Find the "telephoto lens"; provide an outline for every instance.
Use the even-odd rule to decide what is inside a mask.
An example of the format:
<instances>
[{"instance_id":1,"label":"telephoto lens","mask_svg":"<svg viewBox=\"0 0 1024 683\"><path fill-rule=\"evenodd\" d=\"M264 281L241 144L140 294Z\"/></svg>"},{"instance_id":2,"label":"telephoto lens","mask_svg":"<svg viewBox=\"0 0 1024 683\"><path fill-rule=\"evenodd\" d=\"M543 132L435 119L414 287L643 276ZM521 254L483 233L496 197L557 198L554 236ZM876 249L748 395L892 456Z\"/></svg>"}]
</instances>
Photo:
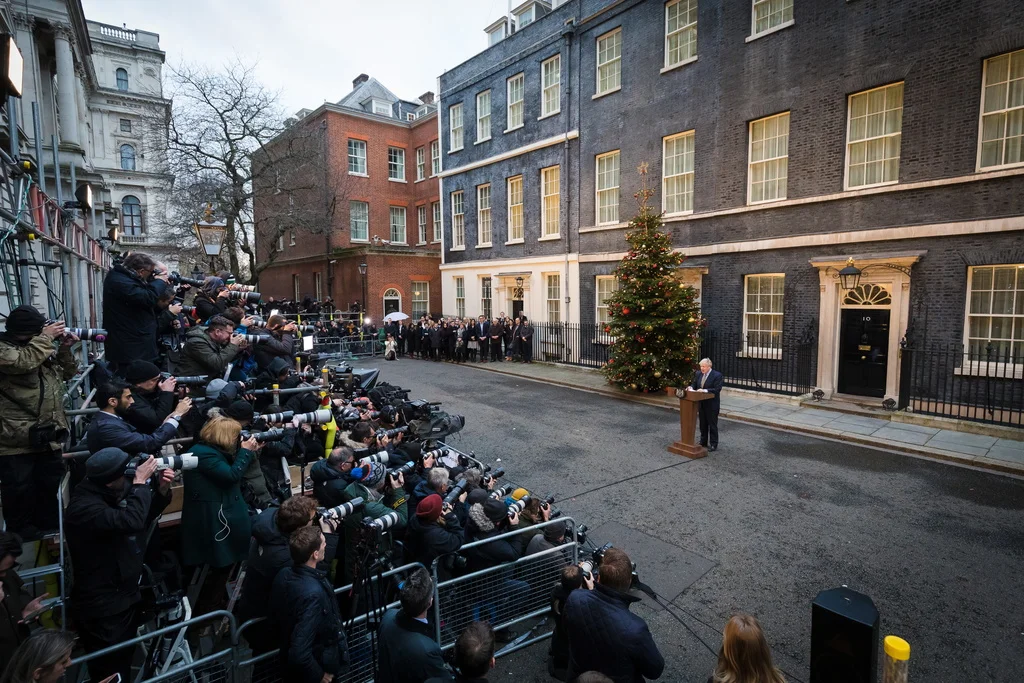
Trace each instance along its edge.
<instances>
[{"instance_id":1,"label":"telephoto lens","mask_svg":"<svg viewBox=\"0 0 1024 683\"><path fill-rule=\"evenodd\" d=\"M594 574L597 568L597 566L591 561L584 560L580 562L578 566L586 579L591 580L594 578Z\"/></svg>"},{"instance_id":2,"label":"telephoto lens","mask_svg":"<svg viewBox=\"0 0 1024 683\"><path fill-rule=\"evenodd\" d=\"M228 298L232 300L239 300L249 304L255 304L260 302L261 298L261 294L257 292L228 291Z\"/></svg>"},{"instance_id":3,"label":"telephoto lens","mask_svg":"<svg viewBox=\"0 0 1024 683\"><path fill-rule=\"evenodd\" d=\"M359 459L358 464L361 466L373 463L380 463L385 465L389 463L390 454L386 451L381 451Z\"/></svg>"},{"instance_id":4,"label":"telephoto lens","mask_svg":"<svg viewBox=\"0 0 1024 683\"><path fill-rule=\"evenodd\" d=\"M182 312L186 315L195 317L197 314L197 308L194 306L184 306L184 304L181 308Z\"/></svg>"},{"instance_id":5,"label":"telephoto lens","mask_svg":"<svg viewBox=\"0 0 1024 683\"><path fill-rule=\"evenodd\" d=\"M431 450L422 453L421 459L434 458L435 460L439 459L448 455L449 451L447 448L439 448Z\"/></svg>"},{"instance_id":6,"label":"telephoto lens","mask_svg":"<svg viewBox=\"0 0 1024 683\"><path fill-rule=\"evenodd\" d=\"M382 438L386 437L393 440L398 434L406 433L409 429L407 425L390 429L379 429L376 433L376 438Z\"/></svg>"},{"instance_id":7,"label":"telephoto lens","mask_svg":"<svg viewBox=\"0 0 1024 683\"><path fill-rule=\"evenodd\" d=\"M226 288L230 291L247 292L251 292L255 291L255 286L236 283L231 283L226 285Z\"/></svg>"},{"instance_id":8,"label":"telephoto lens","mask_svg":"<svg viewBox=\"0 0 1024 683\"><path fill-rule=\"evenodd\" d=\"M192 376L174 377L178 385L203 385L207 384L209 380L208 376L202 375L200 376Z\"/></svg>"},{"instance_id":9,"label":"telephoto lens","mask_svg":"<svg viewBox=\"0 0 1024 683\"><path fill-rule=\"evenodd\" d=\"M248 344L253 345L272 340L273 338L269 335L249 334L241 335Z\"/></svg>"},{"instance_id":10,"label":"telephoto lens","mask_svg":"<svg viewBox=\"0 0 1024 683\"><path fill-rule=\"evenodd\" d=\"M107 331L102 329L86 328L65 328L65 332L73 334L82 340L86 340L100 342L104 342L107 336Z\"/></svg>"},{"instance_id":11,"label":"telephoto lens","mask_svg":"<svg viewBox=\"0 0 1024 683\"><path fill-rule=\"evenodd\" d=\"M508 513L510 517L515 514L520 514L532 497L525 495L523 497L509 505L508 509Z\"/></svg>"},{"instance_id":12,"label":"telephoto lens","mask_svg":"<svg viewBox=\"0 0 1024 683\"><path fill-rule=\"evenodd\" d=\"M505 474L505 470L502 466L483 475L482 481L484 485L489 485L491 481L494 481L504 476Z\"/></svg>"},{"instance_id":13,"label":"telephoto lens","mask_svg":"<svg viewBox=\"0 0 1024 683\"><path fill-rule=\"evenodd\" d=\"M297 326L296 328L298 332L304 335L314 334L316 330L315 326L309 325L303 325L301 326Z\"/></svg>"},{"instance_id":14,"label":"telephoto lens","mask_svg":"<svg viewBox=\"0 0 1024 683\"><path fill-rule=\"evenodd\" d=\"M400 523L400 515L396 512L392 511L377 519L363 519L363 526L374 529L378 531L384 531L393 527Z\"/></svg>"},{"instance_id":15,"label":"telephoto lens","mask_svg":"<svg viewBox=\"0 0 1024 683\"><path fill-rule=\"evenodd\" d=\"M183 470L190 470L198 468L199 464L199 457L191 454L180 454L180 455L156 457L158 470L170 469L178 471Z\"/></svg>"},{"instance_id":16,"label":"telephoto lens","mask_svg":"<svg viewBox=\"0 0 1024 683\"><path fill-rule=\"evenodd\" d=\"M178 272L173 272L169 274L168 278L170 282L176 285L189 285L195 287L203 287L203 280L189 278L181 276Z\"/></svg>"},{"instance_id":17,"label":"telephoto lens","mask_svg":"<svg viewBox=\"0 0 1024 683\"><path fill-rule=\"evenodd\" d=\"M452 505L464 491L467 485L467 479L460 479L448 492L442 502Z\"/></svg>"},{"instance_id":18,"label":"telephoto lens","mask_svg":"<svg viewBox=\"0 0 1024 683\"><path fill-rule=\"evenodd\" d=\"M368 407L370 404L370 400L366 397L353 399L349 402L349 405L359 407Z\"/></svg>"},{"instance_id":19,"label":"telephoto lens","mask_svg":"<svg viewBox=\"0 0 1024 683\"><path fill-rule=\"evenodd\" d=\"M259 443L264 443L281 441L286 437L288 430L284 428L275 428L262 431L245 431L241 432L241 439L253 438Z\"/></svg>"},{"instance_id":20,"label":"telephoto lens","mask_svg":"<svg viewBox=\"0 0 1024 683\"><path fill-rule=\"evenodd\" d=\"M511 484L506 486L500 487L493 490L490 495L491 498L499 499L503 499L510 495L514 488Z\"/></svg>"},{"instance_id":21,"label":"telephoto lens","mask_svg":"<svg viewBox=\"0 0 1024 683\"><path fill-rule=\"evenodd\" d=\"M331 508L318 508L317 512L320 518L331 520L340 520L363 508L365 503L364 498L358 497L350 501Z\"/></svg>"},{"instance_id":22,"label":"telephoto lens","mask_svg":"<svg viewBox=\"0 0 1024 683\"><path fill-rule=\"evenodd\" d=\"M266 326L266 322L264 318L258 315L250 315L246 317L248 317L250 321L249 327L257 327L262 328Z\"/></svg>"},{"instance_id":23,"label":"telephoto lens","mask_svg":"<svg viewBox=\"0 0 1024 683\"><path fill-rule=\"evenodd\" d=\"M334 418L331 409L325 408L314 411L294 415L292 420L300 424L327 424Z\"/></svg>"},{"instance_id":24,"label":"telephoto lens","mask_svg":"<svg viewBox=\"0 0 1024 683\"><path fill-rule=\"evenodd\" d=\"M257 414L253 416L254 421L260 420L266 423L283 423L291 420L294 415L294 411L285 411L285 412L265 414Z\"/></svg>"},{"instance_id":25,"label":"telephoto lens","mask_svg":"<svg viewBox=\"0 0 1024 683\"><path fill-rule=\"evenodd\" d=\"M404 475L413 470L416 466L415 462L410 461L399 467L389 470L388 472L391 477L396 477L399 475Z\"/></svg>"}]
</instances>

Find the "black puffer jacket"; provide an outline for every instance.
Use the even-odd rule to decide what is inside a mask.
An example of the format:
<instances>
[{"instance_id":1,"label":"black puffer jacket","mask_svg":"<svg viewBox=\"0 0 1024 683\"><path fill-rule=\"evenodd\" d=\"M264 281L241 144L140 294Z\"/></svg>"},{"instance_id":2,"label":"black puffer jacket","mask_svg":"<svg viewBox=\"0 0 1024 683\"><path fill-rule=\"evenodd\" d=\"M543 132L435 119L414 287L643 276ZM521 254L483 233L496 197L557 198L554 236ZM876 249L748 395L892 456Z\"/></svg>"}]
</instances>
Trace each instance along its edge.
<instances>
[{"instance_id":1,"label":"black puffer jacket","mask_svg":"<svg viewBox=\"0 0 1024 683\"><path fill-rule=\"evenodd\" d=\"M158 429L175 407L176 401L174 393L158 390L146 392L134 385L130 390L135 401L123 418L143 434L151 434Z\"/></svg>"},{"instance_id":2,"label":"black puffer jacket","mask_svg":"<svg viewBox=\"0 0 1024 683\"><path fill-rule=\"evenodd\" d=\"M103 324L108 333L104 344L106 360L110 362L126 363L136 359L150 361L156 360L158 356L157 337L157 302L168 286L163 280L155 280L147 283L120 264L115 264L104 280L103 291Z\"/></svg>"},{"instance_id":3,"label":"black puffer jacket","mask_svg":"<svg viewBox=\"0 0 1024 683\"><path fill-rule=\"evenodd\" d=\"M444 516L444 524L437 522L425 522L415 514L410 516L406 534L406 546L412 557L411 562L419 562L429 568L435 559L444 555L458 551L463 543L463 530L455 513L451 512ZM450 573L443 562L438 564L441 581L450 578Z\"/></svg>"},{"instance_id":4,"label":"black puffer jacket","mask_svg":"<svg viewBox=\"0 0 1024 683\"><path fill-rule=\"evenodd\" d=\"M292 565L288 544L288 538L277 527L278 508L272 508L262 512L254 521L252 527L252 541L248 556L246 573L238 606L238 618L240 623L250 619L267 615L267 599L275 578L281 569Z\"/></svg>"},{"instance_id":5,"label":"black puffer jacket","mask_svg":"<svg viewBox=\"0 0 1024 683\"><path fill-rule=\"evenodd\" d=\"M349 669L349 656L344 627L332 588L322 573L307 566L291 566L279 572L270 591L270 616L276 625L280 648L280 660L285 680L296 683L320 683L325 672L337 679Z\"/></svg>"}]
</instances>

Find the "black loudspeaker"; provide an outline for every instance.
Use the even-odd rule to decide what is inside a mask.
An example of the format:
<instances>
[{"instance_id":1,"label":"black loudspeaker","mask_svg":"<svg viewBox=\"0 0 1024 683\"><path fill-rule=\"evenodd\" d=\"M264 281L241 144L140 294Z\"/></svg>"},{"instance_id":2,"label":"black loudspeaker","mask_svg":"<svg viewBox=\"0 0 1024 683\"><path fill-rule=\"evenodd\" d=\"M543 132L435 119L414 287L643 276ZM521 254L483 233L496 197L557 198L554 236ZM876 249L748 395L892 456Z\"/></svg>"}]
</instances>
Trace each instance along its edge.
<instances>
[{"instance_id":1,"label":"black loudspeaker","mask_svg":"<svg viewBox=\"0 0 1024 683\"><path fill-rule=\"evenodd\" d=\"M879 614L872 600L867 596L844 587L821 591L812 603L812 626L810 683L876 683L879 640Z\"/></svg>"}]
</instances>

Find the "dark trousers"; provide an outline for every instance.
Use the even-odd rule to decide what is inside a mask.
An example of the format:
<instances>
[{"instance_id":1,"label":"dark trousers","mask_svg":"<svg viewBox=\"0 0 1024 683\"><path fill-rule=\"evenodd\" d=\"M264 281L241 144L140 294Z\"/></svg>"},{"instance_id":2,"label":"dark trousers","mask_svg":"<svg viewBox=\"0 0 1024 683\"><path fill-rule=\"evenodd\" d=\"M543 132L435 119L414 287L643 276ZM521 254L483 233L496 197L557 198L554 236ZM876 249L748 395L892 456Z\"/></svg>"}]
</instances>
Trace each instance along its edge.
<instances>
[{"instance_id":1,"label":"dark trousers","mask_svg":"<svg viewBox=\"0 0 1024 683\"><path fill-rule=\"evenodd\" d=\"M479 341L480 347L480 362L486 362L487 360L489 343L489 339L485 337L481 337Z\"/></svg>"},{"instance_id":2,"label":"dark trousers","mask_svg":"<svg viewBox=\"0 0 1024 683\"><path fill-rule=\"evenodd\" d=\"M698 412L700 431L700 444L705 446L718 447L718 419L720 407L717 401L713 400L708 400L698 403Z\"/></svg>"},{"instance_id":3,"label":"dark trousers","mask_svg":"<svg viewBox=\"0 0 1024 683\"><path fill-rule=\"evenodd\" d=\"M490 339L490 351L491 361L501 361L501 339Z\"/></svg>"},{"instance_id":4,"label":"dark trousers","mask_svg":"<svg viewBox=\"0 0 1024 683\"><path fill-rule=\"evenodd\" d=\"M520 350L523 362L532 362L532 339L527 339L523 338L520 342Z\"/></svg>"},{"instance_id":5,"label":"dark trousers","mask_svg":"<svg viewBox=\"0 0 1024 683\"><path fill-rule=\"evenodd\" d=\"M135 636L136 623L134 607L127 611L113 616L94 619L76 618L79 639L88 654L131 639ZM90 681L100 681L119 672L122 681L131 681L131 666L136 647L126 647L87 662Z\"/></svg>"},{"instance_id":6,"label":"dark trousers","mask_svg":"<svg viewBox=\"0 0 1024 683\"><path fill-rule=\"evenodd\" d=\"M58 510L57 491L65 470L61 453L36 453L0 456L0 493L7 530L21 535L24 540L35 540L42 532L58 530Z\"/></svg>"}]
</instances>

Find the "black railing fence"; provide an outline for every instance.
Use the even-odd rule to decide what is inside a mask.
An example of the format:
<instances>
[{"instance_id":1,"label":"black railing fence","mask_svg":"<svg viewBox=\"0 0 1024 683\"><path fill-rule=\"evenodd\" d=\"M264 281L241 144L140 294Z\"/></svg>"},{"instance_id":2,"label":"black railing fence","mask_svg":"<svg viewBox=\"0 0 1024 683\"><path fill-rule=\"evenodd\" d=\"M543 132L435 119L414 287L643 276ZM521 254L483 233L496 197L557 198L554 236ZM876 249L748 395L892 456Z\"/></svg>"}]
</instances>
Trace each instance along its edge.
<instances>
[{"instance_id":1,"label":"black railing fence","mask_svg":"<svg viewBox=\"0 0 1024 683\"><path fill-rule=\"evenodd\" d=\"M600 368L609 359L609 350L615 338L604 331L604 327L594 323L563 323L534 323L533 357L537 360Z\"/></svg>"},{"instance_id":2,"label":"black railing fence","mask_svg":"<svg viewBox=\"0 0 1024 683\"><path fill-rule=\"evenodd\" d=\"M900 390L898 408L920 413L1024 428L1024 355L1018 349L1015 354L1010 344L1000 347L990 344L983 347L968 348L961 344L943 344L934 343L915 346L904 345L901 351L902 359Z\"/></svg>"}]
</instances>

